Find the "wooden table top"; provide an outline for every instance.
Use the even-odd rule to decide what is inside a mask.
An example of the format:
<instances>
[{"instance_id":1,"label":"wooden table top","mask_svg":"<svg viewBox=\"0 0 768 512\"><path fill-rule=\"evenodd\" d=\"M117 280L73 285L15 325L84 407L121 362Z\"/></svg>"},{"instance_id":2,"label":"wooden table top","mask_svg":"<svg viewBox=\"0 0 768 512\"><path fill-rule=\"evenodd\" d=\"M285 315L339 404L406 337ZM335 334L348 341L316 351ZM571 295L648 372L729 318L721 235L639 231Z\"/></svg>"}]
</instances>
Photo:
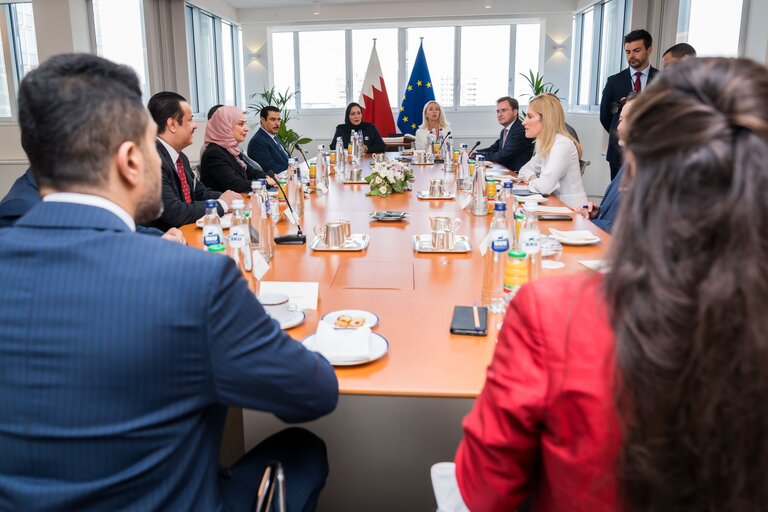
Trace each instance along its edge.
<instances>
[{"instance_id":1,"label":"wooden table top","mask_svg":"<svg viewBox=\"0 0 768 512\"><path fill-rule=\"evenodd\" d=\"M451 335L449 329L454 306L480 302L483 262L478 247L487 233L492 216L477 217L460 209L458 200L417 200L416 191L428 189L429 177L443 177L442 166L413 166L415 177L413 191L384 198L367 197L368 185L342 184L340 174L332 175L330 193L320 196L313 194L305 201L306 211L300 223L307 236L307 245L279 245L262 281L319 281L318 310L307 312L305 323L286 331L298 341L315 332L318 321L328 312L341 309L363 309L379 315L380 323L372 329L389 340L389 353L382 358L366 365L336 368L341 393L350 394L412 396L476 397L482 389L494 349L501 315L489 315L489 334L485 337ZM430 233L429 216L449 215L463 220L457 234L470 236L473 252L466 254L425 254L412 251L412 236ZM351 220L352 233L369 233L370 246L362 252L315 252L310 249L314 226L340 218ZM548 233L549 226L564 229L588 229L603 238L599 245L582 247L565 246L561 260L565 263L564 269L543 271L544 276L584 271L578 260L602 259L611 237L584 218L577 216L574 221L541 222L542 233ZM389 223L371 221L368 214L374 210L403 210L411 214L405 222ZM181 228L191 246L202 247L201 230L191 224ZM294 233L297 228L283 219L278 224L278 234ZM551 198L544 204L562 205L558 200ZM259 285L249 276L251 287L257 290Z\"/></svg>"}]
</instances>

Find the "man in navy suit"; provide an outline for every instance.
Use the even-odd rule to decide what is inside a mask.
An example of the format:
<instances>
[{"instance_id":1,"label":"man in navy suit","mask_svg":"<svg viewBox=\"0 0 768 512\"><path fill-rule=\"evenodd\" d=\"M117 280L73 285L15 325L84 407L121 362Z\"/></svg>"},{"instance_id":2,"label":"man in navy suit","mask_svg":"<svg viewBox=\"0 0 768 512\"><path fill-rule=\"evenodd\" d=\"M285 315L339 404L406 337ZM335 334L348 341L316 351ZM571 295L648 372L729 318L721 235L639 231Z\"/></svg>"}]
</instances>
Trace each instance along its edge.
<instances>
[{"instance_id":1,"label":"man in navy suit","mask_svg":"<svg viewBox=\"0 0 768 512\"><path fill-rule=\"evenodd\" d=\"M217 199L219 216L229 211L234 199L242 199L241 195L231 191L220 192L209 189L199 181L192 171L189 160L182 150L193 143L193 134L196 128L191 107L184 97L174 92L163 91L152 96L148 104L149 111L157 125L157 149L162 161L163 193L162 192L163 210L162 214L152 225L163 230L192 223L203 216L205 212L205 200L210 199Z\"/></svg>"},{"instance_id":2,"label":"man in navy suit","mask_svg":"<svg viewBox=\"0 0 768 512\"><path fill-rule=\"evenodd\" d=\"M289 422L309 421L334 410L338 397L338 383L330 363L287 336L263 310L230 258L133 233L135 222L148 222L162 210L161 163L155 146L156 126L143 107L139 80L131 69L89 54L55 56L25 76L18 94L21 139L44 199L10 227L0 230L0 304L0 494L0 510L253 510L260 474L268 459L276 458L285 466L289 510L311 510L328 472L323 442L305 430L291 428L263 442L225 472L219 469L217 459L227 405L268 411Z\"/></svg>"},{"instance_id":3,"label":"man in navy suit","mask_svg":"<svg viewBox=\"0 0 768 512\"><path fill-rule=\"evenodd\" d=\"M518 118L519 104L517 100L508 96L497 99L496 113L499 124L503 126L499 139L487 148L477 150L475 153L484 155L486 159L500 164L512 171L516 172L533 157L535 139L529 139L525 137L525 130Z\"/></svg>"},{"instance_id":4,"label":"man in navy suit","mask_svg":"<svg viewBox=\"0 0 768 512\"><path fill-rule=\"evenodd\" d=\"M248 145L247 152L248 157L257 162L268 175L271 171L278 174L284 171L288 168L288 160L289 156L287 151L276 136L279 131L281 122L280 115L280 110L273 106L266 106L260 110L260 129L256 130Z\"/></svg>"},{"instance_id":5,"label":"man in navy suit","mask_svg":"<svg viewBox=\"0 0 768 512\"><path fill-rule=\"evenodd\" d=\"M631 93L638 93L645 89L648 84L659 70L650 66L649 58L652 53L652 37L646 30L640 29L628 33L624 38L624 50L629 66L628 68L608 78L602 94L600 106L600 122L609 135L609 142L606 155L611 171L611 179L614 179L622 163L621 150L618 144L616 129L621 108L621 100Z\"/></svg>"}]
</instances>

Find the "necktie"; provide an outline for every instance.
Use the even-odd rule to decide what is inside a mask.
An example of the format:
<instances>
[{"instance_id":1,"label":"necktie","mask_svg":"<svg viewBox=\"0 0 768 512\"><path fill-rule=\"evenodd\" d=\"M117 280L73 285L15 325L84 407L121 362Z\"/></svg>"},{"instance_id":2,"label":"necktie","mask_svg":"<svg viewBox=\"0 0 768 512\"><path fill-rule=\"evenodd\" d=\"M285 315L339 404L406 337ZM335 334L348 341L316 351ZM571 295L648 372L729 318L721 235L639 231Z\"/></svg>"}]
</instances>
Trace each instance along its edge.
<instances>
[{"instance_id":1,"label":"necktie","mask_svg":"<svg viewBox=\"0 0 768 512\"><path fill-rule=\"evenodd\" d=\"M633 92L638 94L641 90L641 82L640 78L642 74L641 72L636 72L635 75L635 80L633 86Z\"/></svg>"},{"instance_id":2,"label":"necktie","mask_svg":"<svg viewBox=\"0 0 768 512\"><path fill-rule=\"evenodd\" d=\"M273 139L275 143L285 155L287 155L287 151L283 146L278 140L275 136Z\"/></svg>"},{"instance_id":3,"label":"necktie","mask_svg":"<svg viewBox=\"0 0 768 512\"><path fill-rule=\"evenodd\" d=\"M508 128L504 128L502 135L502 143L501 147L503 148L505 145L508 132Z\"/></svg>"},{"instance_id":4,"label":"necktie","mask_svg":"<svg viewBox=\"0 0 768 512\"><path fill-rule=\"evenodd\" d=\"M181 184L185 202L189 205L191 202L191 196L189 186L185 172L181 156L179 156L176 161L176 168Z\"/></svg>"}]
</instances>

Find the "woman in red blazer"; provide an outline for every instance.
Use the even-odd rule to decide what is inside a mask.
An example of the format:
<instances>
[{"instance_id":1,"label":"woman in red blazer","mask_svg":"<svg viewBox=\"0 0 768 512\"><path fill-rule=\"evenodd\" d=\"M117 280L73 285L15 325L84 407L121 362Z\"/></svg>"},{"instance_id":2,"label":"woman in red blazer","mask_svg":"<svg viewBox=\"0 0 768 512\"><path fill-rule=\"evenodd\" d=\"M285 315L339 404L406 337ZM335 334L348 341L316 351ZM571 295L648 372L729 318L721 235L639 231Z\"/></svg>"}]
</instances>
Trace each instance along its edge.
<instances>
[{"instance_id":1,"label":"woman in red blazer","mask_svg":"<svg viewBox=\"0 0 768 512\"><path fill-rule=\"evenodd\" d=\"M533 511L758 511L768 505L768 342L768 69L746 59L691 59L666 71L635 101L627 122L627 191L610 249L611 272L604 278L582 274L538 281L522 288L508 310L483 391L464 423L465 436L456 455L456 475L461 493L470 511L514 510L530 498Z\"/></svg>"}]
</instances>

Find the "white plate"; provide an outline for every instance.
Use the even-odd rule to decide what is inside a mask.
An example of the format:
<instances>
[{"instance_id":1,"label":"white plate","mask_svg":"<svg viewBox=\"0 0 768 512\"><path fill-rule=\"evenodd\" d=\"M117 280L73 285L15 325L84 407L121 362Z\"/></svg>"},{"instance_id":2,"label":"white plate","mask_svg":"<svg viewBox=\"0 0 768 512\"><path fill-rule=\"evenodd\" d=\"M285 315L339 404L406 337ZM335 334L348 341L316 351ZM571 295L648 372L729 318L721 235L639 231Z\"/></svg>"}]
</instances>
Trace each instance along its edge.
<instances>
[{"instance_id":1,"label":"white plate","mask_svg":"<svg viewBox=\"0 0 768 512\"><path fill-rule=\"evenodd\" d=\"M304 311L298 310L300 311L292 311L284 317L276 319L279 323L282 330L286 330L297 326L304 322L306 315Z\"/></svg>"},{"instance_id":2,"label":"white plate","mask_svg":"<svg viewBox=\"0 0 768 512\"><path fill-rule=\"evenodd\" d=\"M374 313L363 310L348 310L339 310L328 313L322 317L322 320L333 325L338 317L344 315L354 318L364 318L365 320L364 326L371 328L376 326L379 322L379 317Z\"/></svg>"},{"instance_id":3,"label":"white plate","mask_svg":"<svg viewBox=\"0 0 768 512\"><path fill-rule=\"evenodd\" d=\"M229 229L231 225L232 214L230 213L222 216L220 218L221 225L223 229ZM203 227L203 223L204 217L196 220L196 225L199 229Z\"/></svg>"},{"instance_id":4,"label":"white plate","mask_svg":"<svg viewBox=\"0 0 768 512\"><path fill-rule=\"evenodd\" d=\"M389 343L382 335L372 332L369 342L369 357L359 360L348 361L348 360L340 361L328 360L333 366L351 366L369 363L378 360L388 353ZM316 338L316 334L311 334L300 342L309 350L315 351L314 346Z\"/></svg>"},{"instance_id":5,"label":"white plate","mask_svg":"<svg viewBox=\"0 0 768 512\"><path fill-rule=\"evenodd\" d=\"M552 232L549 236L564 245L579 246L584 246L597 244L601 241L600 237L596 236L590 239L576 239L558 235Z\"/></svg>"},{"instance_id":6,"label":"white plate","mask_svg":"<svg viewBox=\"0 0 768 512\"><path fill-rule=\"evenodd\" d=\"M521 196L515 195L515 199L519 202L523 203L528 202L533 202L540 203L544 202L548 199L539 194L534 194L527 196Z\"/></svg>"}]
</instances>

